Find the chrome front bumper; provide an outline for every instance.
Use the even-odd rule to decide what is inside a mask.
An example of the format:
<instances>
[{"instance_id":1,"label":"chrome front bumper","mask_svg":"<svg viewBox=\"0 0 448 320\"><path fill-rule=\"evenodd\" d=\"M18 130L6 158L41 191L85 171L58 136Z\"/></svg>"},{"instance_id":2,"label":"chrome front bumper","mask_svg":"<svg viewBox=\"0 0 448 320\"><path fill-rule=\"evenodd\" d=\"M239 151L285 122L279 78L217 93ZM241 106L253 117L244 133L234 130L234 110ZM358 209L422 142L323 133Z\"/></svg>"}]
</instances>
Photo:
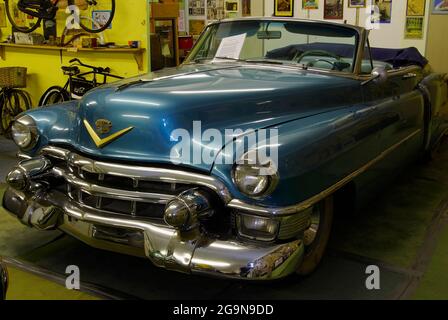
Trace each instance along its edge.
<instances>
[{"instance_id":1,"label":"chrome front bumper","mask_svg":"<svg viewBox=\"0 0 448 320\"><path fill-rule=\"evenodd\" d=\"M9 187L6 191L3 198L3 207L27 225L43 230L59 229L94 247L121 253L139 256L145 256L151 260L154 265L181 272L204 274L221 277L251 280L272 280L285 277L295 272L302 260L304 249L302 241L298 240L282 244L263 244L243 242L235 238L231 239L218 239L196 230L185 233L161 224L126 217L112 216L91 208L84 208L63 193L58 191L37 192L32 194L27 194ZM117 238L115 233L111 234L102 228L112 228L120 231L121 238Z\"/></svg>"}]
</instances>

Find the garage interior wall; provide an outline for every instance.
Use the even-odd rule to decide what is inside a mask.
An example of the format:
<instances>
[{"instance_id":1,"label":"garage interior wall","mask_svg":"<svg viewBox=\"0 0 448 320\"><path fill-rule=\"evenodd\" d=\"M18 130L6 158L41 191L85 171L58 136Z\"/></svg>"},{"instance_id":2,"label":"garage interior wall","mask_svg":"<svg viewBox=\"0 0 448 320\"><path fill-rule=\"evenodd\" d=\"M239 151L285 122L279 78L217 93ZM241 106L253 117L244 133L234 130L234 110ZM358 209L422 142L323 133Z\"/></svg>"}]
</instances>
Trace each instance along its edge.
<instances>
[{"instance_id":1,"label":"garage interior wall","mask_svg":"<svg viewBox=\"0 0 448 320\"><path fill-rule=\"evenodd\" d=\"M132 53L80 52L69 52L63 51L62 58L59 50L52 50L29 48L15 48L7 47L5 51L5 60L0 60L0 67L21 66L28 68L27 89L31 96L34 105L37 105L42 94L50 87L56 85L63 86L68 78L62 74L61 66L68 65L71 59L78 58L84 63L97 66L110 67L113 73L125 77L130 77L140 73L136 62ZM106 42L114 42L118 45L126 45L130 40L141 41L141 48L148 48L147 0L117 0L116 5L116 12L111 29L104 32ZM62 33L67 15L61 10L57 13L58 29L58 36ZM7 36L11 34L11 25L6 28L0 28L1 41L5 41ZM143 58L144 64L144 72L148 71L147 50ZM42 27L35 32L43 33Z\"/></svg>"},{"instance_id":2,"label":"garage interior wall","mask_svg":"<svg viewBox=\"0 0 448 320\"><path fill-rule=\"evenodd\" d=\"M429 20L428 34L427 49L426 55L431 64L435 71L439 72L448 73L448 64L447 60L448 54L448 36L446 32L448 31L448 15L435 15L431 14Z\"/></svg>"},{"instance_id":3,"label":"garage interior wall","mask_svg":"<svg viewBox=\"0 0 448 320\"><path fill-rule=\"evenodd\" d=\"M424 39L405 39L405 28L406 16L407 0L392 0L392 18L390 24L379 24L379 30L371 30L370 37L371 45L374 47L397 48L410 47L416 47L424 56L425 52L428 18L431 0L426 1L424 37ZM325 21L331 21L343 23L345 19L348 24L356 24L356 11L359 10L359 26L371 28L365 24L369 24L370 9L363 8L357 9L348 7L348 0L344 0L344 20L324 20ZM324 0L319 1L319 9L313 10L309 10L309 16L307 11L302 9L302 0L295 0L295 11L294 16L297 18L319 20L323 20L324 10ZM263 0L265 5L265 16L272 16L274 12L274 0ZM261 0L260 5L263 3Z\"/></svg>"}]
</instances>

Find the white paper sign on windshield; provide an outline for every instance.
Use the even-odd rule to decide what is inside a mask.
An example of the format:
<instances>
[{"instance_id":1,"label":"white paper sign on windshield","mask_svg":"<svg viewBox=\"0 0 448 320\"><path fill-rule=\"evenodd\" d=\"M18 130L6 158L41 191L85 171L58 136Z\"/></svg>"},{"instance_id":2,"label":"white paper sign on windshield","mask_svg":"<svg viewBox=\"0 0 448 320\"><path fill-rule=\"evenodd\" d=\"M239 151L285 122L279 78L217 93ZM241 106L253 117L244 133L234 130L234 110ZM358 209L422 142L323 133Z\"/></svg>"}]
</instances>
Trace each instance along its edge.
<instances>
[{"instance_id":1,"label":"white paper sign on windshield","mask_svg":"<svg viewBox=\"0 0 448 320\"><path fill-rule=\"evenodd\" d=\"M239 35L223 38L218 49L214 58L219 60L219 57L235 59L239 59L246 37L246 34L243 34Z\"/></svg>"}]
</instances>

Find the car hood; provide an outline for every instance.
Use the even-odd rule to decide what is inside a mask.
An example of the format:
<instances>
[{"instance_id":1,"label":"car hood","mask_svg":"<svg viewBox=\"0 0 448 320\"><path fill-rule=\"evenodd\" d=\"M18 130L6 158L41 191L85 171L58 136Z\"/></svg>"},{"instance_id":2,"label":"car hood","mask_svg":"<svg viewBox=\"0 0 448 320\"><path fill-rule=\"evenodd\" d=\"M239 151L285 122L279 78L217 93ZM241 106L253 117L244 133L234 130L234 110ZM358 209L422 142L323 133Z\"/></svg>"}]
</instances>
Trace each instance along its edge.
<instances>
[{"instance_id":1,"label":"car hood","mask_svg":"<svg viewBox=\"0 0 448 320\"><path fill-rule=\"evenodd\" d=\"M189 133L192 141L199 144L200 134L192 131L196 121L196 131L200 120L200 132L210 129L217 129L225 136L225 130L242 130L268 128L284 122L309 116L348 106L359 100L359 82L351 79L315 73L294 68L233 64L226 64L192 65L164 71L122 81L96 89L87 94L80 103L76 113L78 120L77 129L73 129L70 138L50 134L49 140L71 144L74 148L91 155L123 160L166 163L171 162L173 147L180 142L172 136L176 129ZM113 123L110 132L99 136L103 138L132 126L132 130L103 148L97 148L85 127L85 120L94 128L98 119L104 119ZM195 164L196 169L211 170L212 164Z\"/></svg>"}]
</instances>

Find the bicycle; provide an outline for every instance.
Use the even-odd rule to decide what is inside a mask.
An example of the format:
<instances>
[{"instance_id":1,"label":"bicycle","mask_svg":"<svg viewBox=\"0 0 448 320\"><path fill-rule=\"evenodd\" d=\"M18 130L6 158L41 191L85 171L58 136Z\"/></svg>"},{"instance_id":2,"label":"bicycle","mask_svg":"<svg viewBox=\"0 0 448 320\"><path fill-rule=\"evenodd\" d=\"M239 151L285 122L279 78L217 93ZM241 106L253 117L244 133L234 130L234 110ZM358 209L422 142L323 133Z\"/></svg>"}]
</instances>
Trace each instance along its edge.
<instances>
[{"instance_id":1,"label":"bicycle","mask_svg":"<svg viewBox=\"0 0 448 320\"><path fill-rule=\"evenodd\" d=\"M10 139L11 125L16 116L25 111L30 109L32 104L30 96L26 91L18 89L19 88L26 87L26 68L14 67L7 68L0 68L0 104L1 122L0 129L2 134Z\"/></svg>"},{"instance_id":2,"label":"bicycle","mask_svg":"<svg viewBox=\"0 0 448 320\"><path fill-rule=\"evenodd\" d=\"M115 0L4 0L8 19L15 30L25 33L30 33L37 29L41 24L42 20L54 20L59 9L65 9L70 16L67 23L74 25L79 24L80 27L89 33L98 33L108 29L115 15ZM101 24L92 23L90 27L79 18L81 14L93 18L94 15L102 15L103 20Z\"/></svg>"},{"instance_id":3,"label":"bicycle","mask_svg":"<svg viewBox=\"0 0 448 320\"><path fill-rule=\"evenodd\" d=\"M69 78L63 87L57 86L50 87L42 96L39 102L39 106L43 107L58 103L61 103L72 100L80 100L89 90L107 83L109 78L120 80L125 78L111 74L111 69L109 68L96 67L82 63L79 59L75 58L75 59L70 60L71 66L64 66L61 68L64 74L69 76ZM77 65L90 69L91 71L82 73ZM93 74L93 78L91 81L85 78ZM97 76L102 76L103 78L101 82L98 81Z\"/></svg>"}]
</instances>

